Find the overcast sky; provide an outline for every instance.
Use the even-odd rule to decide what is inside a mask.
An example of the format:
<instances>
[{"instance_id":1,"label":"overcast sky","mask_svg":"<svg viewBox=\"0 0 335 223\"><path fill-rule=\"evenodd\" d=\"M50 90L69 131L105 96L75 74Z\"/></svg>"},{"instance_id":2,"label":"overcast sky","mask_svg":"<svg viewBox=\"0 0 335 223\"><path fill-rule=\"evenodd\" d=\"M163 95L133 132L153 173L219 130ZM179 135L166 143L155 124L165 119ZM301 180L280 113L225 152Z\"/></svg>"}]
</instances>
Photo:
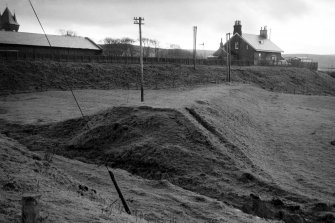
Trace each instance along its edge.
<instances>
[{"instance_id":1,"label":"overcast sky","mask_svg":"<svg viewBox=\"0 0 335 223\"><path fill-rule=\"evenodd\" d=\"M183 48L192 49L193 34L192 27L198 25L198 43L205 43L204 49L215 50L219 47L220 38L225 38L225 33L233 31L234 20L242 20L242 32L253 34L258 34L261 27L266 25L271 32L272 41L287 53L335 54L335 0L82 0L32 0L36 10L47 33L52 34L59 34L59 29L67 29L76 31L79 35L89 37L98 42L107 37L119 38L123 37L138 38L138 26L133 24L133 16L139 16L144 17L143 36L160 41L160 47L166 47L170 44L178 44ZM4 10L7 4L10 10L16 13L17 19L20 24L20 32L42 32L30 6L28 0L0 0L0 10ZM204 46L197 45L201 50Z\"/></svg>"}]
</instances>

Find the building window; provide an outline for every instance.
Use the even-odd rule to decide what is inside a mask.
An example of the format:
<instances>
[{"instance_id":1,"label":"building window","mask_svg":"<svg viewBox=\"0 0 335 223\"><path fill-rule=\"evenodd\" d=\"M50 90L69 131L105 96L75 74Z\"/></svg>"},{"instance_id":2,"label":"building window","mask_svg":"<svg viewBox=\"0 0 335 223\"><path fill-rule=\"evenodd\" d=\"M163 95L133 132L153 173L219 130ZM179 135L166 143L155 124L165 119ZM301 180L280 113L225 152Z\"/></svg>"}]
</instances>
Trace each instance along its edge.
<instances>
[{"instance_id":1,"label":"building window","mask_svg":"<svg viewBox=\"0 0 335 223\"><path fill-rule=\"evenodd\" d=\"M236 50L239 49L239 43L237 42L235 42L235 48Z\"/></svg>"},{"instance_id":2,"label":"building window","mask_svg":"<svg viewBox=\"0 0 335 223\"><path fill-rule=\"evenodd\" d=\"M248 45L246 45L246 50L248 50Z\"/></svg>"}]
</instances>

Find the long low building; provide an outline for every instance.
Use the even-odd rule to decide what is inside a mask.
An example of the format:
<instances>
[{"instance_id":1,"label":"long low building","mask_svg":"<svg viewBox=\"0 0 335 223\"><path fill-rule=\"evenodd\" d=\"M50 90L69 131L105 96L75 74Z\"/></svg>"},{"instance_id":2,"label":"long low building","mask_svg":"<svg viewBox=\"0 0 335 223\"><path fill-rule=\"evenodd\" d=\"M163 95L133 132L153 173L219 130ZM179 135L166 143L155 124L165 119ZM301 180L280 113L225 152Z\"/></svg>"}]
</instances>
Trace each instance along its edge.
<instances>
[{"instance_id":1,"label":"long low building","mask_svg":"<svg viewBox=\"0 0 335 223\"><path fill-rule=\"evenodd\" d=\"M15 13L14 16L6 6L6 8L1 16L0 12L0 52L17 52L25 54L29 54L68 55L98 55L102 53L102 48L89 38L85 37L70 36L52 35L47 34L47 37L43 34L20 32L18 32L20 26L18 22Z\"/></svg>"},{"instance_id":2,"label":"long low building","mask_svg":"<svg viewBox=\"0 0 335 223\"><path fill-rule=\"evenodd\" d=\"M28 33L22 32L0 31L0 51L12 51L14 50L22 53L39 54L49 54L72 55L98 55L102 53L102 48L89 38L85 37L59 36L61 35L47 35L48 40L44 34ZM50 45L48 42L49 39Z\"/></svg>"}]
</instances>

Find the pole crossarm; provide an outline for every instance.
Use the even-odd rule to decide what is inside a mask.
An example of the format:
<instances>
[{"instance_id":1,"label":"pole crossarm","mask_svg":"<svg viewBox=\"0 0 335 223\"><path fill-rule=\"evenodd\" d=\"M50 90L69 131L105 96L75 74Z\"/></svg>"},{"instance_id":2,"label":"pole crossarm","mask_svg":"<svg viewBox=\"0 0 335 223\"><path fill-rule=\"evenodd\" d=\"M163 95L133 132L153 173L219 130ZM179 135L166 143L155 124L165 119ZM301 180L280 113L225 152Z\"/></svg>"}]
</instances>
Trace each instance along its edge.
<instances>
[{"instance_id":1,"label":"pole crossarm","mask_svg":"<svg viewBox=\"0 0 335 223\"><path fill-rule=\"evenodd\" d=\"M144 22L144 18L142 17L134 17L134 24L139 24L144 25L143 20Z\"/></svg>"}]
</instances>

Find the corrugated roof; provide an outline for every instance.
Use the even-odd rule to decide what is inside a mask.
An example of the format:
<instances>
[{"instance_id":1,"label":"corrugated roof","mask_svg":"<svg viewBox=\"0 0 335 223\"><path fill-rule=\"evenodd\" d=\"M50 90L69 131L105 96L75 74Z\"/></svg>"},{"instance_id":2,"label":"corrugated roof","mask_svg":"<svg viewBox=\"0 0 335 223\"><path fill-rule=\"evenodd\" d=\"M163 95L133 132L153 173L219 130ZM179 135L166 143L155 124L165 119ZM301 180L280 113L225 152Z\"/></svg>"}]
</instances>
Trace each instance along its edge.
<instances>
[{"instance_id":1,"label":"corrugated roof","mask_svg":"<svg viewBox=\"0 0 335 223\"><path fill-rule=\"evenodd\" d=\"M242 36L242 38L252 46L256 51L273 52L285 52L281 49L269 39L259 36L261 35L247 34L243 33ZM235 35L240 35L236 33Z\"/></svg>"},{"instance_id":2,"label":"corrugated roof","mask_svg":"<svg viewBox=\"0 0 335 223\"><path fill-rule=\"evenodd\" d=\"M44 34L28 33L22 32L0 31L0 44L26 45L29 46L44 46L49 47L48 42ZM101 48L91 40L86 37L73 37L67 36L51 35L47 35L52 47L69 48L82 49L101 50Z\"/></svg>"}]
</instances>

